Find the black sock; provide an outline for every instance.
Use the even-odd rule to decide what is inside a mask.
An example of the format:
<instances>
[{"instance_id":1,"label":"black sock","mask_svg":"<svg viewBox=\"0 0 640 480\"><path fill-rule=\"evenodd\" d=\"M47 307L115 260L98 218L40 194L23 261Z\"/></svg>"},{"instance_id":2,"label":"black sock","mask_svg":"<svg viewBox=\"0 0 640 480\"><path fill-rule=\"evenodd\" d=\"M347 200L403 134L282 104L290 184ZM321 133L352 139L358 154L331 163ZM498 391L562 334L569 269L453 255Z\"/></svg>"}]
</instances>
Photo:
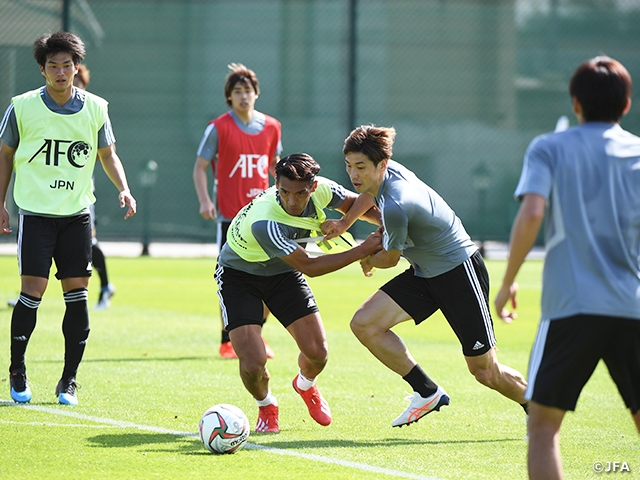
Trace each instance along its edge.
<instances>
[{"instance_id":1,"label":"black sock","mask_svg":"<svg viewBox=\"0 0 640 480\"><path fill-rule=\"evenodd\" d=\"M92 263L93 267L97 270L100 278L101 283L101 287L106 287L108 284L108 278L105 257L103 252L100 247L98 242L96 240L92 247Z\"/></svg>"},{"instance_id":2,"label":"black sock","mask_svg":"<svg viewBox=\"0 0 640 480\"><path fill-rule=\"evenodd\" d=\"M225 343L230 341L229 333L225 330L223 329L221 332L221 343Z\"/></svg>"},{"instance_id":3,"label":"black sock","mask_svg":"<svg viewBox=\"0 0 640 480\"><path fill-rule=\"evenodd\" d=\"M419 393L424 398L431 396L437 391L438 386L422 369L417 363L408 374L402 378L410 384L414 391Z\"/></svg>"},{"instance_id":4,"label":"black sock","mask_svg":"<svg viewBox=\"0 0 640 480\"><path fill-rule=\"evenodd\" d=\"M21 292L17 303L13 310L11 321L11 344L10 348L11 356L11 360L10 371L21 370L25 368L25 354L30 337L36 327L37 311L42 299Z\"/></svg>"},{"instance_id":5,"label":"black sock","mask_svg":"<svg viewBox=\"0 0 640 480\"><path fill-rule=\"evenodd\" d=\"M62 378L66 379L75 378L78 368L83 356L90 330L89 325L89 319L87 303L88 296L88 292L86 288L79 288L63 293L64 297L66 309L63 321L62 328L65 339L65 363Z\"/></svg>"}]
</instances>

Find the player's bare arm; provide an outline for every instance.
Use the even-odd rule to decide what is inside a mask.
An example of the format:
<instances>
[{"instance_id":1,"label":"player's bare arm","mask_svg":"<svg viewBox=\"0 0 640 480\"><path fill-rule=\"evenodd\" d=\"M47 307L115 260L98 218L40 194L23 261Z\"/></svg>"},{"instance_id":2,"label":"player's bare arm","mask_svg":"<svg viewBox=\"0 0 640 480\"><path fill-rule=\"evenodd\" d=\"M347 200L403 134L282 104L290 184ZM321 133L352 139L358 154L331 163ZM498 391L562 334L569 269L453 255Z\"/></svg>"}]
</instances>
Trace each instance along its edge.
<instances>
[{"instance_id":1,"label":"player's bare arm","mask_svg":"<svg viewBox=\"0 0 640 480\"><path fill-rule=\"evenodd\" d=\"M381 269L391 268L397 265L403 251L397 250L393 250L387 251L382 249L373 255L372 255L362 259L360 263L363 271L364 275L368 277L372 276L374 268L383 268Z\"/></svg>"},{"instance_id":2,"label":"player's bare arm","mask_svg":"<svg viewBox=\"0 0 640 480\"><path fill-rule=\"evenodd\" d=\"M119 191L119 201L121 209L128 205L127 211L124 217L125 220L135 215L137 209L136 202L129 189L125 172L121 161L115 151L115 146L114 144L98 149L98 157L106 174Z\"/></svg>"},{"instance_id":3,"label":"player's bare arm","mask_svg":"<svg viewBox=\"0 0 640 480\"><path fill-rule=\"evenodd\" d=\"M3 140L0 145L0 199L2 202L2 207L0 210L0 233L7 235L12 233L9 222L9 214L6 208L6 197L13 170L13 162L15 151L16 149L9 147Z\"/></svg>"},{"instance_id":4,"label":"player's bare arm","mask_svg":"<svg viewBox=\"0 0 640 480\"><path fill-rule=\"evenodd\" d=\"M315 277L336 271L356 261L375 253L381 249L381 234L378 232L374 232L367 237L364 242L355 247L344 252L316 257L312 257L305 249L300 246L292 253L282 258L283 261L302 273L310 277Z\"/></svg>"},{"instance_id":5,"label":"player's bare arm","mask_svg":"<svg viewBox=\"0 0 640 480\"><path fill-rule=\"evenodd\" d=\"M354 224L356 220L360 219L376 225L381 225L382 221L380 212L373 202L373 197L368 194L363 194L357 195L349 191L347 197L337 210L344 214L341 219L333 219L325 221L320 228L325 235L327 240L338 236L342 234L346 231Z\"/></svg>"},{"instance_id":6,"label":"player's bare arm","mask_svg":"<svg viewBox=\"0 0 640 480\"><path fill-rule=\"evenodd\" d=\"M200 215L206 220L214 220L217 216L217 209L209 194L208 187L208 170L210 162L199 156L198 156L194 165L193 175L193 179L196 192L200 205Z\"/></svg>"},{"instance_id":7,"label":"player's bare arm","mask_svg":"<svg viewBox=\"0 0 640 480\"><path fill-rule=\"evenodd\" d=\"M516 295L518 287L515 281L517 274L527 255L533 246L544 218L546 200L541 196L534 194L526 194L523 199L512 229L510 244L510 251L506 270L501 287L494 301L495 310L503 321L510 323L516 316L515 311L509 311L506 307L507 302L511 301L512 310L516 308Z\"/></svg>"}]
</instances>

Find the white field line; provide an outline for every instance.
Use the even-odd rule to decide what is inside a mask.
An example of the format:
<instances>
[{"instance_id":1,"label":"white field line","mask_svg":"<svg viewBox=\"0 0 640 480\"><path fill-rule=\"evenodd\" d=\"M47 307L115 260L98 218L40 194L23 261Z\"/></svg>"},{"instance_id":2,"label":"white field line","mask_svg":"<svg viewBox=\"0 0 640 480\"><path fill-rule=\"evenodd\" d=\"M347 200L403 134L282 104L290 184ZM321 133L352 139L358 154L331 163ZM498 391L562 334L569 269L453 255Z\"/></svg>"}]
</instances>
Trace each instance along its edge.
<instances>
[{"instance_id":1,"label":"white field line","mask_svg":"<svg viewBox=\"0 0 640 480\"><path fill-rule=\"evenodd\" d=\"M361 470L367 472L378 473L403 478L421 480L443 480L437 477L426 476L368 465L363 463L347 461L330 457L303 453L292 450L287 450L260 445L247 442L244 447L246 449L259 450L280 455L284 455ZM67 417L74 418L121 428L129 428L184 437L198 437L197 433L172 430L159 427L150 426L112 419L82 414L68 410L64 410L29 404L17 404L12 401L0 400L1 405L18 407ZM45 425L52 425L45 422L31 422L27 424ZM0 423L10 423L1 420Z\"/></svg>"}]
</instances>

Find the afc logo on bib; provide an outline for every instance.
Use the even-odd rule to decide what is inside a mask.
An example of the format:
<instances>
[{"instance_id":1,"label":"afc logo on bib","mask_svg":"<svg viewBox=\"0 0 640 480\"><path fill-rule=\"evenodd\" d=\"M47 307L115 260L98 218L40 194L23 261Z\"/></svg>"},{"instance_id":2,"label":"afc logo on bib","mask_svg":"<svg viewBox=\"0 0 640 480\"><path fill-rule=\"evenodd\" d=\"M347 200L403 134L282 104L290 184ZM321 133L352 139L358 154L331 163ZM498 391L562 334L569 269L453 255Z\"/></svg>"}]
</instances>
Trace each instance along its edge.
<instances>
[{"instance_id":1,"label":"afc logo on bib","mask_svg":"<svg viewBox=\"0 0 640 480\"><path fill-rule=\"evenodd\" d=\"M92 147L84 141L76 141L52 139L45 139L42 145L34 155L29 159L27 163L31 163L38 155L44 155L44 165L58 167L60 163L60 159L66 159L70 165L76 168L83 168L92 155Z\"/></svg>"},{"instance_id":2,"label":"afc logo on bib","mask_svg":"<svg viewBox=\"0 0 640 480\"><path fill-rule=\"evenodd\" d=\"M241 154L229 175L229 179L238 173L241 178L253 178L257 176L264 178L268 178L268 170L269 160L267 155L249 154Z\"/></svg>"}]
</instances>

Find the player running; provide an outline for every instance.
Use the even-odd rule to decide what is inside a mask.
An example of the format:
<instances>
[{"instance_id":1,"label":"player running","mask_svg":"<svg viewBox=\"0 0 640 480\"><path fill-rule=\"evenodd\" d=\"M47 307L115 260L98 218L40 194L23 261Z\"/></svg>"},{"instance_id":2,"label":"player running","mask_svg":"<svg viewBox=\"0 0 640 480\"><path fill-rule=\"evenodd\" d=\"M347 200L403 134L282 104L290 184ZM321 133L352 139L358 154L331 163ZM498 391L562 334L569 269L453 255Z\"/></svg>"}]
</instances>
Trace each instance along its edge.
<instances>
[{"instance_id":1,"label":"player running","mask_svg":"<svg viewBox=\"0 0 640 480\"><path fill-rule=\"evenodd\" d=\"M526 382L519 372L498 362L495 350L496 342L488 304L489 278L481 255L454 212L440 196L409 170L391 159L395 129L371 126L361 126L352 131L345 141L343 150L347 172L357 192L371 195L380 208L384 225L383 249L361 261L362 271L369 277L374 269L395 267L402 255L410 262L410 268L381 287L356 312L351 322L352 331L375 357L409 383L414 391L409 407L392 422L392 426L399 427L415 422L430 412L449 404L450 399L446 392L427 375L409 352L403 341L391 330L395 325L413 319L418 325L440 309L461 343L467 366L477 381L526 407L524 396Z\"/></svg>"},{"instance_id":2,"label":"player running","mask_svg":"<svg viewBox=\"0 0 640 480\"><path fill-rule=\"evenodd\" d=\"M380 233L371 234L362 244L340 253L313 257L295 240L320 234L326 216L324 208L335 209L345 214L341 221L345 230L360 217L374 223L379 224L379 213L368 196L358 196L332 181L317 175L321 168L312 157L302 152L281 159L276 166L276 184L260 195L238 213L230 226L227 241L219 255L215 276L225 325L239 360L240 375L245 387L257 401L259 408L256 433L279 433L279 416L277 399L270 389L270 374L266 367L267 357L261 334L263 303L294 338L300 350L298 358L299 374L293 379L293 387L305 402L312 418L321 425L328 426L332 420L330 408L316 386L316 378L324 369L328 356L327 340L315 298L304 276L318 276L335 271L378 251L380 247Z\"/></svg>"}]
</instances>

